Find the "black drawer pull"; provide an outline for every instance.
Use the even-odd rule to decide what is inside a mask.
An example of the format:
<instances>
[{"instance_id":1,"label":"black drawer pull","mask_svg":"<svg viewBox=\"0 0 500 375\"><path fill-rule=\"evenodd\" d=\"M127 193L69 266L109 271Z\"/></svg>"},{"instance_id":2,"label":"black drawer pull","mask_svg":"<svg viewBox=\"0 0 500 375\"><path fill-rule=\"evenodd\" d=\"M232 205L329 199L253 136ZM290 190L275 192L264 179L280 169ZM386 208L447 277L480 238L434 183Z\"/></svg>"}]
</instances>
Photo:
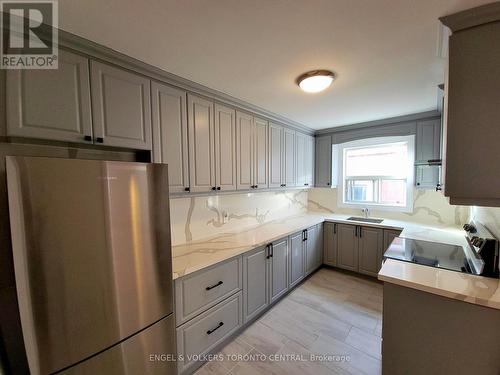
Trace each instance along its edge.
<instances>
[{"instance_id":1,"label":"black drawer pull","mask_svg":"<svg viewBox=\"0 0 500 375\"><path fill-rule=\"evenodd\" d=\"M184 191L189 192L190 192L190 187L185 187Z\"/></svg>"},{"instance_id":2,"label":"black drawer pull","mask_svg":"<svg viewBox=\"0 0 500 375\"><path fill-rule=\"evenodd\" d=\"M212 286L210 286L206 287L206 289L207 291L217 287L223 284L223 281L219 281L218 283Z\"/></svg>"},{"instance_id":3,"label":"black drawer pull","mask_svg":"<svg viewBox=\"0 0 500 375\"><path fill-rule=\"evenodd\" d=\"M217 187L217 190L221 190L221 187Z\"/></svg>"},{"instance_id":4,"label":"black drawer pull","mask_svg":"<svg viewBox=\"0 0 500 375\"><path fill-rule=\"evenodd\" d=\"M85 141L90 142L92 141L92 137L89 135L85 135L84 138Z\"/></svg>"},{"instance_id":5,"label":"black drawer pull","mask_svg":"<svg viewBox=\"0 0 500 375\"><path fill-rule=\"evenodd\" d=\"M94 140L98 143L103 143L104 141L104 139L102 137L98 137Z\"/></svg>"},{"instance_id":6,"label":"black drawer pull","mask_svg":"<svg viewBox=\"0 0 500 375\"><path fill-rule=\"evenodd\" d=\"M224 325L224 323L222 322L220 322L217 327L213 328L214 329L209 330L206 332L208 336L209 335L211 334Z\"/></svg>"}]
</instances>

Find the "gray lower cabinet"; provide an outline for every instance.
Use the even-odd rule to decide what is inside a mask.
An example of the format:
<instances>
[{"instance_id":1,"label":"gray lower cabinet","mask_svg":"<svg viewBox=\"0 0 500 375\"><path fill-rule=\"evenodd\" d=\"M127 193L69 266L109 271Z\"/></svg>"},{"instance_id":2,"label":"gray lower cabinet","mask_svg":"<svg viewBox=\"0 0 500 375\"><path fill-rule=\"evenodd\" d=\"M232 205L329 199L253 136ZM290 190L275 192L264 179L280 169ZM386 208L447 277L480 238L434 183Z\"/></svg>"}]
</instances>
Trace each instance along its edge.
<instances>
[{"instance_id":1,"label":"gray lower cabinet","mask_svg":"<svg viewBox=\"0 0 500 375\"><path fill-rule=\"evenodd\" d=\"M306 256L305 267L306 265L305 274L309 275L323 263L323 240L322 223L309 228L305 232L305 252Z\"/></svg>"},{"instance_id":2,"label":"gray lower cabinet","mask_svg":"<svg viewBox=\"0 0 500 375\"><path fill-rule=\"evenodd\" d=\"M290 254L290 287L292 287L299 283L305 276L305 238L304 231L302 231L289 236Z\"/></svg>"},{"instance_id":3,"label":"gray lower cabinet","mask_svg":"<svg viewBox=\"0 0 500 375\"><path fill-rule=\"evenodd\" d=\"M185 324L177 328L177 354L183 358L177 362L179 374L188 370L199 364L197 356L208 353L232 334L243 324L242 315L243 302L242 293L239 292L230 298L206 311Z\"/></svg>"},{"instance_id":4,"label":"gray lower cabinet","mask_svg":"<svg viewBox=\"0 0 500 375\"><path fill-rule=\"evenodd\" d=\"M323 262L328 265L333 266L337 266L338 250L338 235L337 237L338 224L336 223L325 222L324 225L323 241L324 245L324 249Z\"/></svg>"},{"instance_id":5,"label":"gray lower cabinet","mask_svg":"<svg viewBox=\"0 0 500 375\"><path fill-rule=\"evenodd\" d=\"M270 270L270 301L271 303L280 298L289 288L289 279L288 274L289 266L288 262L289 258L288 237L283 239L276 241L271 244L271 255L269 264Z\"/></svg>"},{"instance_id":6,"label":"gray lower cabinet","mask_svg":"<svg viewBox=\"0 0 500 375\"><path fill-rule=\"evenodd\" d=\"M316 162L315 185L317 187L331 187L332 175L332 136L320 136L316 138Z\"/></svg>"},{"instance_id":7,"label":"gray lower cabinet","mask_svg":"<svg viewBox=\"0 0 500 375\"><path fill-rule=\"evenodd\" d=\"M153 149L153 157L155 162L168 164L168 171L170 192L176 193L184 191L189 188L189 167L188 144L188 132L186 98L186 91L156 82L152 82L151 90L152 94Z\"/></svg>"},{"instance_id":8,"label":"gray lower cabinet","mask_svg":"<svg viewBox=\"0 0 500 375\"><path fill-rule=\"evenodd\" d=\"M150 81L148 78L114 66L94 61L91 61L91 88L94 141L99 144L137 149L152 150L151 119Z\"/></svg>"},{"instance_id":9,"label":"gray lower cabinet","mask_svg":"<svg viewBox=\"0 0 500 375\"><path fill-rule=\"evenodd\" d=\"M254 250L243 255L243 319L245 323L249 321L265 309L269 304L269 286L268 245Z\"/></svg>"},{"instance_id":10,"label":"gray lower cabinet","mask_svg":"<svg viewBox=\"0 0 500 375\"><path fill-rule=\"evenodd\" d=\"M54 70L6 70L6 94L7 136L14 137L25 137L69 142L92 143L93 138L89 72L89 62L88 58L60 49L59 56L59 68Z\"/></svg>"},{"instance_id":11,"label":"gray lower cabinet","mask_svg":"<svg viewBox=\"0 0 500 375\"><path fill-rule=\"evenodd\" d=\"M358 272L372 276L377 276L380 269L384 249L383 248L383 229L379 228L359 226L358 233L358 251L359 257L358 261L359 263Z\"/></svg>"},{"instance_id":12,"label":"gray lower cabinet","mask_svg":"<svg viewBox=\"0 0 500 375\"><path fill-rule=\"evenodd\" d=\"M338 252L337 267L353 271L358 271L358 247L357 234L358 228L356 225L344 224L338 224L337 233Z\"/></svg>"}]
</instances>

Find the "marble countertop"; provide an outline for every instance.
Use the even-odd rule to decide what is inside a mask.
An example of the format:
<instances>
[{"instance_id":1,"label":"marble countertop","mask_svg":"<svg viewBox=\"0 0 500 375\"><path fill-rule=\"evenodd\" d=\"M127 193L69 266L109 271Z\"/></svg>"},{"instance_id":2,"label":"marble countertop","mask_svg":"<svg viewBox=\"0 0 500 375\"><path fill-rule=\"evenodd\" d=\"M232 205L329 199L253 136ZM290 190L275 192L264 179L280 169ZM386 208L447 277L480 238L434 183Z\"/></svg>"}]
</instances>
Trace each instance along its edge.
<instances>
[{"instance_id":1,"label":"marble countertop","mask_svg":"<svg viewBox=\"0 0 500 375\"><path fill-rule=\"evenodd\" d=\"M326 221L331 222L355 224L383 228L402 230L400 237L464 246L468 246L465 238L465 234L461 228L452 226L431 226L412 222L386 219L381 224L360 222L348 220L349 215L310 213L303 214L265 223L255 227L236 232L220 234L212 237L183 244L173 246L173 279L179 278L241 254L312 226ZM379 280L396 284L472 303L500 309L500 280L477 276L388 259L384 264L379 274Z\"/></svg>"}]
</instances>

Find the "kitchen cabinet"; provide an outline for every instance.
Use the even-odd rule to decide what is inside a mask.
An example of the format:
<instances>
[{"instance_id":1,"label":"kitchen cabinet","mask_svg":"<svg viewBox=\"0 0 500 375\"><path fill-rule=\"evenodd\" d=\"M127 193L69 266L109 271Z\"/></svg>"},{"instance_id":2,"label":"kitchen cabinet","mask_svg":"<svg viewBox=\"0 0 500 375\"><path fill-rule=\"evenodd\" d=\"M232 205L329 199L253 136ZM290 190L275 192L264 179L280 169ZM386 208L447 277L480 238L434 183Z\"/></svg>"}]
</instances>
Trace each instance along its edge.
<instances>
[{"instance_id":1,"label":"kitchen cabinet","mask_svg":"<svg viewBox=\"0 0 500 375\"><path fill-rule=\"evenodd\" d=\"M383 247L383 229L379 228L359 226L358 233L358 272L376 277L381 267L382 258L384 250Z\"/></svg>"},{"instance_id":2,"label":"kitchen cabinet","mask_svg":"<svg viewBox=\"0 0 500 375\"><path fill-rule=\"evenodd\" d=\"M82 143L92 143L93 137L89 72L89 62L88 58L60 49L59 56L59 68L54 70L6 70L6 106L7 124L6 135L10 137L23 137Z\"/></svg>"},{"instance_id":3,"label":"kitchen cabinet","mask_svg":"<svg viewBox=\"0 0 500 375\"><path fill-rule=\"evenodd\" d=\"M296 159L295 158L295 138L296 136L295 131L285 128L283 134L283 182L284 186L288 187L292 187L296 185L295 176Z\"/></svg>"},{"instance_id":4,"label":"kitchen cabinet","mask_svg":"<svg viewBox=\"0 0 500 375\"><path fill-rule=\"evenodd\" d=\"M264 246L243 255L243 316L244 322L247 322L264 310L269 305L269 278L268 255L268 247Z\"/></svg>"},{"instance_id":5,"label":"kitchen cabinet","mask_svg":"<svg viewBox=\"0 0 500 375\"><path fill-rule=\"evenodd\" d=\"M271 123L269 125L269 187L282 187L283 185L282 179L283 175L282 171L283 167L283 134L284 130L282 126Z\"/></svg>"},{"instance_id":6,"label":"kitchen cabinet","mask_svg":"<svg viewBox=\"0 0 500 375\"><path fill-rule=\"evenodd\" d=\"M189 148L190 184L191 192L206 192L216 190L215 169L215 138L214 115L214 103L207 99L192 94L188 94L188 128Z\"/></svg>"},{"instance_id":7,"label":"kitchen cabinet","mask_svg":"<svg viewBox=\"0 0 500 375\"><path fill-rule=\"evenodd\" d=\"M323 259L325 264L332 266L337 266L338 248L338 238L337 234L338 224L334 223L324 222L324 234L323 238L324 246L324 252Z\"/></svg>"},{"instance_id":8,"label":"kitchen cabinet","mask_svg":"<svg viewBox=\"0 0 500 375\"><path fill-rule=\"evenodd\" d=\"M383 254L386 251L394 239L395 238L399 236L401 232L400 230L394 230L384 229L384 237Z\"/></svg>"},{"instance_id":9,"label":"kitchen cabinet","mask_svg":"<svg viewBox=\"0 0 500 375\"><path fill-rule=\"evenodd\" d=\"M296 186L313 186L314 153L314 138L307 135L296 132L296 148L295 152L296 176Z\"/></svg>"},{"instance_id":10,"label":"kitchen cabinet","mask_svg":"<svg viewBox=\"0 0 500 375\"><path fill-rule=\"evenodd\" d=\"M236 113L234 109L216 103L215 108L215 161L216 189L224 191L231 190L236 190L236 143Z\"/></svg>"},{"instance_id":11,"label":"kitchen cabinet","mask_svg":"<svg viewBox=\"0 0 500 375\"><path fill-rule=\"evenodd\" d=\"M305 274L309 275L323 263L323 240L322 223L309 228L305 232L305 247L306 259L305 263L306 267Z\"/></svg>"},{"instance_id":12,"label":"kitchen cabinet","mask_svg":"<svg viewBox=\"0 0 500 375\"><path fill-rule=\"evenodd\" d=\"M150 81L148 78L114 66L91 60L90 68L93 128L94 141L102 145L137 149L152 150L151 119Z\"/></svg>"},{"instance_id":13,"label":"kitchen cabinet","mask_svg":"<svg viewBox=\"0 0 500 375\"><path fill-rule=\"evenodd\" d=\"M331 187L332 175L332 140L331 136L320 136L316 138L316 160L315 183L315 187Z\"/></svg>"},{"instance_id":14,"label":"kitchen cabinet","mask_svg":"<svg viewBox=\"0 0 500 375\"><path fill-rule=\"evenodd\" d=\"M500 55L497 48L491 48L500 44L500 13L497 2L483 7L478 11L474 9L445 17L440 20L453 31L449 39L449 53L448 80L445 84L447 102L445 106L446 120L444 125L446 137L444 192L450 199L451 204L460 205L500 206L500 168L498 162L500 158L500 148L497 143L500 138L500 89Z\"/></svg>"},{"instance_id":15,"label":"kitchen cabinet","mask_svg":"<svg viewBox=\"0 0 500 375\"><path fill-rule=\"evenodd\" d=\"M299 283L305 276L305 231L301 231L290 236L289 242L290 244L290 287L292 287Z\"/></svg>"},{"instance_id":16,"label":"kitchen cabinet","mask_svg":"<svg viewBox=\"0 0 500 375\"><path fill-rule=\"evenodd\" d=\"M416 135L415 164L428 164L429 162L436 161L441 159L441 122L439 118L437 119L433 119L421 121L418 121L416 125Z\"/></svg>"},{"instance_id":17,"label":"kitchen cabinet","mask_svg":"<svg viewBox=\"0 0 500 375\"><path fill-rule=\"evenodd\" d=\"M257 118L242 112L237 112L236 116L237 138L237 190L258 189L264 189L268 187L268 126L267 121Z\"/></svg>"},{"instance_id":18,"label":"kitchen cabinet","mask_svg":"<svg viewBox=\"0 0 500 375\"><path fill-rule=\"evenodd\" d=\"M441 184L441 165L415 165L415 184L417 188L422 189L433 189L440 190Z\"/></svg>"},{"instance_id":19,"label":"kitchen cabinet","mask_svg":"<svg viewBox=\"0 0 500 375\"><path fill-rule=\"evenodd\" d=\"M357 240L358 226L354 225L346 224L338 224L337 233L338 248L338 252L337 267L345 269L352 271L358 271L358 242Z\"/></svg>"},{"instance_id":20,"label":"kitchen cabinet","mask_svg":"<svg viewBox=\"0 0 500 375\"><path fill-rule=\"evenodd\" d=\"M156 82L152 82L151 93L152 91L152 112L153 134L153 158L155 162L168 164L169 185L171 193L177 193L185 191L189 188L189 167L188 144L188 132L186 98L186 91Z\"/></svg>"},{"instance_id":21,"label":"kitchen cabinet","mask_svg":"<svg viewBox=\"0 0 500 375\"><path fill-rule=\"evenodd\" d=\"M288 242L288 238L284 238L274 242L270 246L270 260L269 264L270 270L270 301L271 303L280 298L285 293L286 293L289 287L288 266L289 253Z\"/></svg>"}]
</instances>

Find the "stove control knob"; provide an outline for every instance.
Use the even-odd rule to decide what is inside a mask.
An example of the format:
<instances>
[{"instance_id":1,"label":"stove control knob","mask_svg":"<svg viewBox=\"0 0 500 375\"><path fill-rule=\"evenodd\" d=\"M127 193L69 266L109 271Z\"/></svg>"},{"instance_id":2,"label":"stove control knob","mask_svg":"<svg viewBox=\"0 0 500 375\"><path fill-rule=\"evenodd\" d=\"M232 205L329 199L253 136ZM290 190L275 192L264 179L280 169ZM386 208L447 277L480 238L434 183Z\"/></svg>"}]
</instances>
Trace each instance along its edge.
<instances>
[{"instance_id":1,"label":"stove control knob","mask_svg":"<svg viewBox=\"0 0 500 375\"><path fill-rule=\"evenodd\" d=\"M465 224L464 223L463 228L465 231L469 231L470 225L469 224Z\"/></svg>"}]
</instances>

